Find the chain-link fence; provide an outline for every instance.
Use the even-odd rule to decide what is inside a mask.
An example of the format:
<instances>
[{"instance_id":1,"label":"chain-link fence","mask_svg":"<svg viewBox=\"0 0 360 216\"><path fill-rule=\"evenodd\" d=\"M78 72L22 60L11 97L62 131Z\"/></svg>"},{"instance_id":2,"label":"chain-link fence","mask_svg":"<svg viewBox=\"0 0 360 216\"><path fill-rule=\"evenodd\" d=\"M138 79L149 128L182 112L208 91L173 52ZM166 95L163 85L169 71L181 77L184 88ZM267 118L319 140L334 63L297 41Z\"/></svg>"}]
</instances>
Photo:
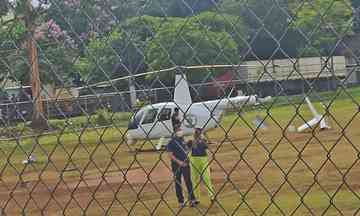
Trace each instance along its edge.
<instances>
[{"instance_id":1,"label":"chain-link fence","mask_svg":"<svg viewBox=\"0 0 360 216\"><path fill-rule=\"evenodd\" d=\"M1 215L358 215L360 210L359 179L360 175L359 116L360 83L359 56L360 51L359 4L356 0L76 0L0 0L0 201Z\"/></svg>"}]
</instances>

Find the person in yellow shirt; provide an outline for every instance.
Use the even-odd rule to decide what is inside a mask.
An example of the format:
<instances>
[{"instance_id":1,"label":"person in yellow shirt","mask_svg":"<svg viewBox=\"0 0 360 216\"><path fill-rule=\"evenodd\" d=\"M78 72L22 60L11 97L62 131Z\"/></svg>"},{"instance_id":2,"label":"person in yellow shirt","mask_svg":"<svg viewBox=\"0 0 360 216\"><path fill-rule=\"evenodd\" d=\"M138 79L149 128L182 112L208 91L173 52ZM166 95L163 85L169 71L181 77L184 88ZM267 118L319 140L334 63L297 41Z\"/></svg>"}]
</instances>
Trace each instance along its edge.
<instances>
[{"instance_id":1,"label":"person in yellow shirt","mask_svg":"<svg viewBox=\"0 0 360 216\"><path fill-rule=\"evenodd\" d=\"M215 195L213 187L210 176L210 168L208 160L208 152L207 154L208 145L205 139L202 138L202 128L195 128L194 139L189 141L188 145L191 149L190 166L191 164L191 175L194 191L195 198L200 199L200 185L201 181L203 181L208 192L211 201L214 201L214 197Z\"/></svg>"}]
</instances>

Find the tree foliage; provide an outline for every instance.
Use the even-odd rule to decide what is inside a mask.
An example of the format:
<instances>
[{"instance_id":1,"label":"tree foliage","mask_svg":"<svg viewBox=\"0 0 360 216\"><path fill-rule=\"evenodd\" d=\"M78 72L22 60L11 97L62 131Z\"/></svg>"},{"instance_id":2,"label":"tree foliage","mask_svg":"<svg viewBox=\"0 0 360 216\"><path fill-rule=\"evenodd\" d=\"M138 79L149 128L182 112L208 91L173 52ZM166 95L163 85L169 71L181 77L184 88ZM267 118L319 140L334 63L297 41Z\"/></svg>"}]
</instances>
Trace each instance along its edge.
<instances>
[{"instance_id":1,"label":"tree foliage","mask_svg":"<svg viewBox=\"0 0 360 216\"><path fill-rule=\"evenodd\" d=\"M352 15L351 7L349 9L350 2L347 0L342 1L326 0L316 0L311 3L306 2L299 8L292 12L296 13L295 20L295 27L303 29L309 32L312 30L324 30L320 27L332 28L339 33L341 33L348 29L350 20Z\"/></svg>"},{"instance_id":2,"label":"tree foliage","mask_svg":"<svg viewBox=\"0 0 360 216\"><path fill-rule=\"evenodd\" d=\"M195 23L201 27L206 28L210 31L215 32L224 32L228 33L237 44L239 50L243 49L246 45L248 34L248 28L244 22L244 20L239 16L221 13L212 12L203 12L196 16L192 17L190 21L193 23Z\"/></svg>"},{"instance_id":3,"label":"tree foliage","mask_svg":"<svg viewBox=\"0 0 360 216\"><path fill-rule=\"evenodd\" d=\"M196 24L186 25L180 22L181 23L170 23L165 25L156 35L153 40L151 40L146 49L146 61L149 65L151 69L161 69L171 67L178 65L191 65L214 64L237 64L240 58L236 43L232 37L227 32L223 31L215 32ZM194 80L200 80L202 75L200 74L193 74L189 77Z\"/></svg>"},{"instance_id":4,"label":"tree foliage","mask_svg":"<svg viewBox=\"0 0 360 216\"><path fill-rule=\"evenodd\" d=\"M261 37L268 37L272 36L274 37L281 36L284 32L288 23L288 13L289 9L287 0L261 0L263 1L253 0L242 1L234 0L223 0L220 6L220 11L229 14L236 16L242 17L247 26L249 27L250 31L254 33L259 31Z\"/></svg>"},{"instance_id":5,"label":"tree foliage","mask_svg":"<svg viewBox=\"0 0 360 216\"><path fill-rule=\"evenodd\" d=\"M108 34L101 37L97 37L91 38L89 43L86 49L85 56L80 59L76 67L80 71L86 82L91 83L102 81L112 78L137 73L138 70L143 70L144 64L143 60L144 58L141 49L132 38L118 28L116 28Z\"/></svg>"},{"instance_id":6,"label":"tree foliage","mask_svg":"<svg viewBox=\"0 0 360 216\"><path fill-rule=\"evenodd\" d=\"M85 57L81 59L78 64L79 69L89 82L103 81L107 77L117 77L131 73L143 72L146 67L150 69L162 69L176 65L221 64L235 64L239 59L239 48L244 44L240 42L244 39L238 35L245 32L245 27L239 18L234 16L229 15L219 16L211 12L206 12L190 19L176 18L166 18L146 16L131 18L126 21L120 28L116 28L107 35L101 36L91 39L87 48L88 52ZM232 19L235 24L231 24L227 21Z\"/></svg>"},{"instance_id":7,"label":"tree foliage","mask_svg":"<svg viewBox=\"0 0 360 216\"><path fill-rule=\"evenodd\" d=\"M0 0L0 17L4 16L8 13L9 7L9 2L5 0Z\"/></svg>"},{"instance_id":8,"label":"tree foliage","mask_svg":"<svg viewBox=\"0 0 360 216\"><path fill-rule=\"evenodd\" d=\"M31 16L35 25L33 30L27 29L25 26L24 13L25 15L25 1L7 1L9 7L6 14L6 19L3 19L6 24L1 27L2 33L0 39L2 51L7 54L1 56L2 64L0 73L8 79L14 80L24 84L30 84L30 67L27 60L27 56L25 36L28 31L33 31L33 38L36 42L39 54L38 56L40 73L40 77L43 84L48 84L63 85L68 83L74 73L73 66L73 61L77 54L77 48L74 41L69 34L65 31L53 20L48 18L49 8L44 6L41 2L37 5L40 8L34 8Z\"/></svg>"},{"instance_id":9,"label":"tree foliage","mask_svg":"<svg viewBox=\"0 0 360 216\"><path fill-rule=\"evenodd\" d=\"M302 35L294 29L290 28L291 12L290 0L265 0L261 1L253 0L242 1L234 0L223 0L220 5L219 10L226 14L230 14L234 16L241 17L244 23L247 28L243 38L251 45L251 48L247 47L243 52L249 54L243 58L250 59L258 57L264 59L271 57L275 58L282 58L286 57L283 52L279 52L278 46L280 45L281 49L290 56L295 56L298 48L303 41ZM292 42L297 40L297 43Z\"/></svg>"},{"instance_id":10,"label":"tree foliage","mask_svg":"<svg viewBox=\"0 0 360 216\"><path fill-rule=\"evenodd\" d=\"M39 62L40 78L43 84L50 84L54 85L58 87L62 87L71 85L71 82L74 75L75 69L74 71L73 57L74 57L71 53L75 53L75 50L70 51L69 48L63 46L63 45L54 43L50 44L43 41L38 43L39 51L39 57L38 55ZM13 72L12 78L20 82L24 85L30 85L30 66L27 61L26 55L26 51L23 49L17 52L16 54L9 56L9 64L12 68Z\"/></svg>"},{"instance_id":11,"label":"tree foliage","mask_svg":"<svg viewBox=\"0 0 360 216\"><path fill-rule=\"evenodd\" d=\"M355 9L359 7L359 1L351 0L338 1L328 0L299 1L293 0L196 0L155 0L151 1L137 0L64 0L62 1L51 1L51 5L34 16L37 31L41 79L45 83L64 84L61 80L69 84L74 74L80 73L83 80L93 83L130 74L142 72L148 69L160 69L177 65L204 64L236 64L241 59L248 59L252 56L241 56L249 53L265 59L271 56L278 58L285 57L284 52L294 57L300 54L313 55L324 54L334 43L338 37L349 32L352 13L350 5ZM8 73L7 64L12 66L13 79L19 80L23 83L29 83L28 69L24 47L24 36L26 32L22 18L24 11L24 1L16 0L0 0L0 43L2 49L14 50L13 55L1 54L0 74Z\"/></svg>"},{"instance_id":12,"label":"tree foliage","mask_svg":"<svg viewBox=\"0 0 360 216\"><path fill-rule=\"evenodd\" d=\"M318 50L320 50L319 54L323 53L325 54L330 51L330 47L333 47L335 42L339 39L342 35L351 33L351 24L352 11L350 7L349 9L350 1L348 0L341 1L325 0L315 0L311 2L306 2L299 7L295 7L295 3L293 3L293 13L295 14L294 19L293 28L302 30L305 35L312 40L312 46Z\"/></svg>"},{"instance_id":13,"label":"tree foliage","mask_svg":"<svg viewBox=\"0 0 360 216\"><path fill-rule=\"evenodd\" d=\"M155 0L151 1L144 1L143 8L143 13L150 16L163 17L182 17L193 16L210 9L216 7L218 0L195 0L197 1L191 0Z\"/></svg>"}]
</instances>

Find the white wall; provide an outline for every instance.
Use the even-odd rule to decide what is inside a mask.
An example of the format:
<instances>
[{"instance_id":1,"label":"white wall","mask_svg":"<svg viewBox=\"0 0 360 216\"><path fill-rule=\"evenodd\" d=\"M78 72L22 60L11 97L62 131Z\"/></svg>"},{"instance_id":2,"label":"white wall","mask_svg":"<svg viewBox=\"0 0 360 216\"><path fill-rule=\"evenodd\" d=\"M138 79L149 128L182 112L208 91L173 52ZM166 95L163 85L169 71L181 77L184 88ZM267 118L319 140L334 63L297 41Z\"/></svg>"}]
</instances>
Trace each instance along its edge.
<instances>
[{"instance_id":1,"label":"white wall","mask_svg":"<svg viewBox=\"0 0 360 216\"><path fill-rule=\"evenodd\" d=\"M278 59L272 60L250 61L246 62L247 65L256 65L256 67L247 67L248 77L249 77L248 82L265 81L277 80L292 79L310 78L323 77L327 77L332 76L331 69L332 67L336 76L346 76L346 65L344 56L335 56L327 62L327 66L324 67L327 57L319 58L321 57L315 57L301 58L297 61L294 59ZM264 70L264 65L266 65L266 70ZM333 68L332 65L332 60L333 62Z\"/></svg>"}]
</instances>

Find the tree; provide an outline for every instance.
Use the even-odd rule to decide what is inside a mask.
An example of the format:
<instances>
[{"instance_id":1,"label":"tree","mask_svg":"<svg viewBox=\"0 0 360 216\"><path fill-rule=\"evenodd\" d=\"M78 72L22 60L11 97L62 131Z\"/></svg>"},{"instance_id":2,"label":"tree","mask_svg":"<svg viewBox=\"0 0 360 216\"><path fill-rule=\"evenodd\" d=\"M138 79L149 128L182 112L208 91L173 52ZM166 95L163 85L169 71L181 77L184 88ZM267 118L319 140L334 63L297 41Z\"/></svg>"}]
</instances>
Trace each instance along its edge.
<instances>
[{"instance_id":1,"label":"tree","mask_svg":"<svg viewBox=\"0 0 360 216\"><path fill-rule=\"evenodd\" d=\"M300 55L319 55L319 50L321 54L328 50L332 46L338 37L333 31L334 30L341 35L347 34L352 32L347 32L351 16L350 0L341 1L327 0L301 1L291 0L265 0L261 1L255 0L240 1L236 0L223 0L220 5L219 10L224 13L235 15L242 17L246 26L249 28L249 41L252 42L252 51L258 58L268 58L271 56L275 58L293 57ZM280 47L283 52L277 52ZM310 47L307 43L311 41ZM303 50L308 50L304 54Z\"/></svg>"},{"instance_id":2,"label":"tree","mask_svg":"<svg viewBox=\"0 0 360 216\"><path fill-rule=\"evenodd\" d=\"M170 17L158 17L144 16L131 18L127 20L121 25L108 34L100 35L91 39L87 47L87 53L77 64L78 68L89 83L104 81L109 78L144 72L149 66L149 70L170 67L175 65L206 64L212 64L214 63L225 64L237 63L240 58L238 48L244 46L244 40L242 35L246 34L246 29L239 17L228 15L217 15L211 12L206 12L193 17L189 19Z\"/></svg>"},{"instance_id":3,"label":"tree","mask_svg":"<svg viewBox=\"0 0 360 216\"><path fill-rule=\"evenodd\" d=\"M145 49L147 44L154 37L161 27L164 22L169 22L180 18L168 18L145 16L130 18L123 22L119 27L115 28L110 32L106 34L95 36L89 39L85 54L77 63L77 68L88 83L94 83L107 80L109 78L117 78L121 76L143 72L146 70L145 55Z\"/></svg>"},{"instance_id":4,"label":"tree","mask_svg":"<svg viewBox=\"0 0 360 216\"><path fill-rule=\"evenodd\" d=\"M9 2L4 0L1 0L0 3L0 17L2 17L6 15L8 13L9 9L10 5L9 7Z\"/></svg>"},{"instance_id":5,"label":"tree","mask_svg":"<svg viewBox=\"0 0 360 216\"><path fill-rule=\"evenodd\" d=\"M140 1L145 2L142 6L143 10L142 9L143 14L151 16L160 17L184 17L193 16L210 9L215 7L218 1L219 0L195 0L197 1L191 0L155 0L151 1Z\"/></svg>"},{"instance_id":6,"label":"tree","mask_svg":"<svg viewBox=\"0 0 360 216\"><path fill-rule=\"evenodd\" d=\"M15 27L19 26L24 26L25 31L23 36L24 42L22 46L26 47L27 51L26 62L29 67L28 73L30 75L32 94L34 100L33 107L33 111L32 122L31 124L33 128L42 128L46 127L46 122L44 118L43 111L43 106L40 95L41 87L41 83L39 75L38 57L37 55L36 42L34 37L36 25L36 21L39 16L40 12L43 8L43 2L41 1L34 2L29 0L24 1L20 1L14 0L12 1L4 0L1 5L1 15L6 16L11 16L7 20L1 19L3 28L7 30L11 34ZM6 60L5 63L7 65L10 63ZM32 4L37 3L37 6Z\"/></svg>"},{"instance_id":7,"label":"tree","mask_svg":"<svg viewBox=\"0 0 360 216\"><path fill-rule=\"evenodd\" d=\"M215 32L227 32L237 44L238 49L241 50L245 48L246 46L245 42L247 41L248 33L248 28L245 24L243 19L239 16L231 15L223 13L219 13L208 11L199 14L191 18L190 21L194 24L199 25L199 27L206 28L210 31Z\"/></svg>"},{"instance_id":8,"label":"tree","mask_svg":"<svg viewBox=\"0 0 360 216\"><path fill-rule=\"evenodd\" d=\"M141 49L141 44L136 44L132 37L126 34L118 28L116 28L107 35L90 39L85 56L81 58L77 65L78 70L79 70L87 83L94 83L107 80L114 77L118 77L136 73L144 70L144 55Z\"/></svg>"},{"instance_id":9,"label":"tree","mask_svg":"<svg viewBox=\"0 0 360 216\"><path fill-rule=\"evenodd\" d=\"M36 41L37 50L39 51L38 61L39 59L39 67L41 72L40 76L43 84L50 84L60 86L70 78L74 72L73 65L73 61L77 55L77 48L74 40L70 36L67 31L64 31L54 20L50 19L46 21L48 13L44 13L45 17L37 17L34 21L33 39ZM11 76L14 80L19 81L24 85L29 85L30 83L29 64L26 59L27 52L25 48L26 36L27 30L24 21L20 19L21 15L21 8L14 7L17 5L13 5L13 12L19 11L18 18L17 20L15 16L7 16L7 19L2 20L8 24L2 27L2 34L0 35L0 39L2 50L8 51L6 56L1 59L11 66L13 74ZM20 3L16 6L20 7ZM14 22L7 22L11 20Z\"/></svg>"},{"instance_id":10,"label":"tree","mask_svg":"<svg viewBox=\"0 0 360 216\"><path fill-rule=\"evenodd\" d=\"M78 35L82 37L90 32L98 32L109 31L114 23L114 19L109 8L108 1L90 0L85 1L81 0L66 0L62 1L55 1L48 10L46 15L47 19L51 19L55 21L60 27L62 29L74 35Z\"/></svg>"},{"instance_id":11,"label":"tree","mask_svg":"<svg viewBox=\"0 0 360 216\"><path fill-rule=\"evenodd\" d=\"M23 23L19 21L15 21L12 16L8 15L8 8L2 8L1 10L3 15L0 19L2 24L0 28L0 82L6 80L19 81L17 78L12 66L13 64L12 58L17 52L22 45L26 31L25 27ZM2 0L2 5L4 2ZM25 59L26 61L26 56Z\"/></svg>"},{"instance_id":12,"label":"tree","mask_svg":"<svg viewBox=\"0 0 360 216\"><path fill-rule=\"evenodd\" d=\"M142 14L155 17L167 17L171 16L168 11L170 6L174 0L154 0L152 1L142 1L144 2L142 6L140 7L141 9Z\"/></svg>"},{"instance_id":13,"label":"tree","mask_svg":"<svg viewBox=\"0 0 360 216\"><path fill-rule=\"evenodd\" d=\"M40 129L47 128L46 120L44 118L43 105L41 97L41 83L39 71L38 59L38 55L36 46L35 31L36 26L35 21L38 15L35 11L36 11L32 4L31 0L26 1L18 2L14 3L19 6L18 10L19 9L24 11L24 22L26 30L26 44L28 63L30 70L31 78L30 76L31 82L32 96L34 100L33 105L33 112L31 125L33 128ZM41 5L38 6L41 8Z\"/></svg>"},{"instance_id":14,"label":"tree","mask_svg":"<svg viewBox=\"0 0 360 216\"><path fill-rule=\"evenodd\" d=\"M85 55L77 62L76 66L84 80L88 83L93 83L102 81L106 80L111 77L111 73L116 63L121 61L118 55L114 50L112 46L114 41L121 40L122 36L121 32L114 30L109 35L102 37L95 37L91 38L86 50Z\"/></svg>"},{"instance_id":15,"label":"tree","mask_svg":"<svg viewBox=\"0 0 360 216\"><path fill-rule=\"evenodd\" d=\"M236 0L222 0L218 9L221 13L230 14L237 17L241 17L242 21L246 27L247 33L242 36L250 45L241 50L244 59L266 59L271 57L274 58L284 58L296 56L299 47L307 41L302 36L297 30L290 27L291 13L291 9L289 3L293 0L261 0L263 1L253 0L242 1ZM297 44L293 42L297 40ZM278 50L280 46L282 50ZM284 55L285 52L288 55Z\"/></svg>"},{"instance_id":16,"label":"tree","mask_svg":"<svg viewBox=\"0 0 360 216\"><path fill-rule=\"evenodd\" d=\"M360 33L360 1L358 0L351 0L352 7L354 20L353 23L353 31L357 33Z\"/></svg>"},{"instance_id":17,"label":"tree","mask_svg":"<svg viewBox=\"0 0 360 216\"><path fill-rule=\"evenodd\" d=\"M288 0L261 0L263 1L253 0L242 1L234 0L223 0L219 8L220 12L237 16L242 18L244 22L248 27L251 32L255 32L260 31L259 37L280 37L284 32L288 23Z\"/></svg>"},{"instance_id":18,"label":"tree","mask_svg":"<svg viewBox=\"0 0 360 216\"><path fill-rule=\"evenodd\" d=\"M351 20L352 14L351 8L348 7L350 4L349 0L340 1L328 0L314 0L311 4L308 2L304 2L299 9L297 4L293 3L292 7L295 21L293 27L294 29L298 29L305 33L309 39L311 39L313 47L320 51L320 54L328 55L331 47L335 46L335 42L343 35L351 33L351 28L349 28Z\"/></svg>"},{"instance_id":19,"label":"tree","mask_svg":"<svg viewBox=\"0 0 360 216\"><path fill-rule=\"evenodd\" d=\"M69 86L69 82L74 75L75 71L73 62L78 54L77 48L75 43L69 35L58 26L52 19L36 27L34 35L36 42L37 49L39 52L38 58L40 74L40 79L43 85L49 84L56 87L60 87ZM30 85L31 76L28 72L30 66L26 60L26 50L20 46L18 49L13 48L13 55L9 55L6 59L8 59L14 72L13 77L24 85Z\"/></svg>"},{"instance_id":20,"label":"tree","mask_svg":"<svg viewBox=\"0 0 360 216\"><path fill-rule=\"evenodd\" d=\"M16 73L10 77L19 80L23 83L31 84L32 90L32 96L34 101L33 116L31 126L35 128L47 128L46 120L44 118L42 100L40 94L43 84L48 83L54 83L58 84L64 80L62 74L71 71L67 68L70 64L65 60L71 58L65 50L70 46L74 45L73 40L61 30L61 29L52 19L45 23L47 10L51 6L45 3L48 1L33 1L29 0L23 1L7 1L7 15L12 17L3 23L6 24L5 28L9 35L15 35L19 32L23 34L17 38L10 37L17 45L13 55L9 55L6 59L7 62ZM24 31L18 31L17 29L24 29ZM53 45L52 48L49 44Z\"/></svg>"},{"instance_id":21,"label":"tree","mask_svg":"<svg viewBox=\"0 0 360 216\"><path fill-rule=\"evenodd\" d=\"M149 65L151 69L162 69L180 65L191 65L214 64L237 64L240 58L236 43L230 35L224 31L220 32L213 32L199 25L189 25L184 22L172 22L164 25L156 34L153 40L150 41L146 49L146 61ZM203 75L199 73L193 73L189 75L190 79L198 81L202 79ZM168 78L172 75L167 73L161 75Z\"/></svg>"},{"instance_id":22,"label":"tree","mask_svg":"<svg viewBox=\"0 0 360 216\"><path fill-rule=\"evenodd\" d=\"M190 0L175 1L177 0L173 1L169 1L171 2L168 9L168 13L170 16L181 17L193 16L210 9L216 6L216 2L219 2L216 0L196 0L198 1Z\"/></svg>"}]
</instances>

